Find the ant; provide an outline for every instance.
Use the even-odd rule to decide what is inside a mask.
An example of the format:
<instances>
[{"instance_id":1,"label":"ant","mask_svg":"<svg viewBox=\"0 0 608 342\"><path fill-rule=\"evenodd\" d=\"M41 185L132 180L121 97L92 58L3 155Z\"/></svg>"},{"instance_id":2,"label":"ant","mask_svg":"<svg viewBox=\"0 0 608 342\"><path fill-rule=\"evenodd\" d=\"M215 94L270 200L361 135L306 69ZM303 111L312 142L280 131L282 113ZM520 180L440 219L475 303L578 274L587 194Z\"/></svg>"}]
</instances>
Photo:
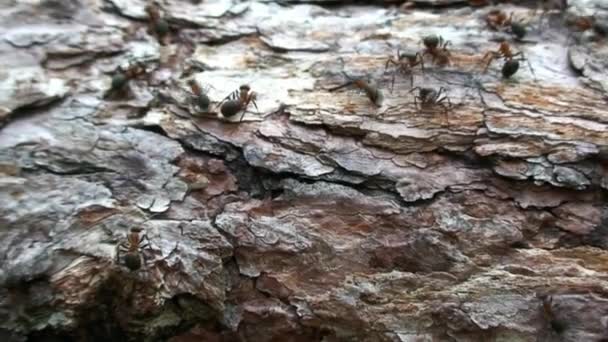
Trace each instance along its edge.
<instances>
[{"instance_id":1,"label":"ant","mask_svg":"<svg viewBox=\"0 0 608 342\"><path fill-rule=\"evenodd\" d=\"M121 66L118 67L117 70L112 77L110 89L109 88L106 94L106 97L110 96L115 93L120 93L124 94L127 85L129 81L147 73L145 66L141 61L134 62L136 63L129 62L129 64L125 69Z\"/></svg>"},{"instance_id":2,"label":"ant","mask_svg":"<svg viewBox=\"0 0 608 342\"><path fill-rule=\"evenodd\" d=\"M259 114L259 110L256 103L257 93L251 90L250 85L241 85L239 89L234 91L221 101L221 112L224 117L232 117L242 110L242 114L239 122L241 122L244 116L249 103L253 103Z\"/></svg>"},{"instance_id":3,"label":"ant","mask_svg":"<svg viewBox=\"0 0 608 342\"><path fill-rule=\"evenodd\" d=\"M196 106L197 105L202 112L208 113L209 107L211 102L209 96L207 95L208 89L202 89L198 83L194 79L190 79L188 83L194 96L193 100Z\"/></svg>"},{"instance_id":4,"label":"ant","mask_svg":"<svg viewBox=\"0 0 608 342\"><path fill-rule=\"evenodd\" d=\"M595 13L593 15L587 16L580 16L573 18L569 24L575 28L579 32L583 32L591 30L598 36L604 36L608 35L608 25L597 20Z\"/></svg>"},{"instance_id":5,"label":"ant","mask_svg":"<svg viewBox=\"0 0 608 342\"><path fill-rule=\"evenodd\" d=\"M330 89L327 91L332 92L341 89L348 86L353 85L358 88L363 90L372 103L377 107L381 107L384 99L384 96L381 90L376 86L366 81L361 78L349 76L346 72L343 72L344 76L349 80L347 82L339 86Z\"/></svg>"},{"instance_id":6,"label":"ant","mask_svg":"<svg viewBox=\"0 0 608 342\"><path fill-rule=\"evenodd\" d=\"M170 28L168 21L161 17L159 6L155 3L151 3L145 6L145 10L148 15L149 22L148 23L148 32L155 35L159 41L165 46L168 42L168 35Z\"/></svg>"},{"instance_id":7,"label":"ant","mask_svg":"<svg viewBox=\"0 0 608 342\"><path fill-rule=\"evenodd\" d=\"M121 262L121 252L126 253L122 261L126 267L133 271L139 270L142 265L142 260L146 261L143 251L146 249L151 249L148 237L144 234L140 235L143 229L138 227L134 228L131 228L126 240L119 243L116 248L116 261L119 265Z\"/></svg>"},{"instance_id":8,"label":"ant","mask_svg":"<svg viewBox=\"0 0 608 342\"><path fill-rule=\"evenodd\" d=\"M508 17L507 17L506 13L500 10L492 10L487 14L486 18L486 22L491 29L498 31L502 29L508 29L515 36L517 40L521 40L526 35L527 31L525 26L520 22L513 21L513 15L512 11Z\"/></svg>"},{"instance_id":9,"label":"ant","mask_svg":"<svg viewBox=\"0 0 608 342\"><path fill-rule=\"evenodd\" d=\"M502 41L497 51L489 51L483 56L482 60L488 59L485 67L483 72L485 73L489 67L492 61L498 58L503 58L505 62L503 66L501 71L504 78L508 78L515 74L519 68L519 60L526 60L522 51L515 53L513 52L509 44L505 41ZM534 71L528 61L528 65L533 75L534 75ZM519 59L515 59L516 56L519 56Z\"/></svg>"},{"instance_id":10,"label":"ant","mask_svg":"<svg viewBox=\"0 0 608 342\"><path fill-rule=\"evenodd\" d=\"M440 66L449 65L450 61L451 53L446 47L452 43L448 40L444 40L441 36L433 35L423 37L422 41L425 47L421 57L423 57L428 54L432 56L432 62Z\"/></svg>"},{"instance_id":11,"label":"ant","mask_svg":"<svg viewBox=\"0 0 608 342\"><path fill-rule=\"evenodd\" d=\"M575 27L577 31L582 32L592 29L594 26L596 21L595 18L595 13L594 15L588 16L578 16L570 20L569 24Z\"/></svg>"},{"instance_id":12,"label":"ant","mask_svg":"<svg viewBox=\"0 0 608 342\"><path fill-rule=\"evenodd\" d=\"M561 334L566 328L566 323L556 317L555 310L556 305L553 304L553 297L549 295L542 297L542 310L543 316L546 322L548 322L552 330L559 334Z\"/></svg>"},{"instance_id":13,"label":"ant","mask_svg":"<svg viewBox=\"0 0 608 342\"><path fill-rule=\"evenodd\" d=\"M394 83L396 74L399 73L410 76L410 80L411 88L413 85L413 68L418 65L421 65L422 72L424 72L424 64L422 56L419 52L412 52L410 51L401 53L399 49L397 51L397 58L389 57L385 65L385 72L390 63L398 68L393 72L391 82L391 92L393 91Z\"/></svg>"},{"instance_id":14,"label":"ant","mask_svg":"<svg viewBox=\"0 0 608 342\"><path fill-rule=\"evenodd\" d=\"M414 96L414 101L415 105L418 110L422 110L430 108L437 106L441 107L447 112L452 108L452 104L449 97L445 94L447 90L443 87L440 87L438 91L434 89L430 88L418 87L413 87L408 93L418 90L418 94ZM447 105L442 102L447 100ZM419 99L420 105L418 102Z\"/></svg>"}]
</instances>

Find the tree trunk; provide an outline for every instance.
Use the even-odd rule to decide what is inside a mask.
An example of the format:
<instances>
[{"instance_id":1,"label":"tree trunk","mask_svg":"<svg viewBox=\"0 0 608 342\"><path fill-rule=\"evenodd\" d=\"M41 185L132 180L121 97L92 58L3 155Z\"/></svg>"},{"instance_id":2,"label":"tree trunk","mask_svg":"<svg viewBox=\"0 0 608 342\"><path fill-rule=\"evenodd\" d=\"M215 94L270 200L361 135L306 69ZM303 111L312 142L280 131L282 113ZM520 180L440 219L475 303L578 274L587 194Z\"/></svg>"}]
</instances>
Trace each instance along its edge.
<instances>
[{"instance_id":1,"label":"tree trunk","mask_svg":"<svg viewBox=\"0 0 608 342\"><path fill-rule=\"evenodd\" d=\"M234 0L162 1L156 13L142 0L13 0L0 6L0 123L0 341L608 341L608 115L605 91L608 86L606 33L608 10L600 1L570 1L568 9L554 4L538 6L520 2L483 6L487 1L418 0L400 5L390 1L371 4L312 1L241 2ZM491 29L485 21L501 10L527 29L521 40L508 22ZM508 58L497 53L501 39L507 41L518 65L504 66ZM428 49L430 35L439 35L450 44ZM591 27L583 32L580 19L595 13Z\"/></svg>"}]
</instances>

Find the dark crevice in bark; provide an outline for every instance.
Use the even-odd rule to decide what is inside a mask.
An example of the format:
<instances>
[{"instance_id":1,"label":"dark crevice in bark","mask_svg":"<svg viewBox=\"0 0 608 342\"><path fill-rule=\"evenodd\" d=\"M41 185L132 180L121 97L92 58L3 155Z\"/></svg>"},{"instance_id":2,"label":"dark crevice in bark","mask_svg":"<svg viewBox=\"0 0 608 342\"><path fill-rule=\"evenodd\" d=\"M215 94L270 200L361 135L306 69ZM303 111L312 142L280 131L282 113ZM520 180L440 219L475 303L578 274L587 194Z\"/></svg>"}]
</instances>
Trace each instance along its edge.
<instances>
[{"instance_id":1,"label":"dark crevice in bark","mask_svg":"<svg viewBox=\"0 0 608 342\"><path fill-rule=\"evenodd\" d=\"M43 104L38 103L34 103L21 106L13 110L4 120L0 120L0 128L10 122L28 118L39 115L47 115L48 110L63 103L67 98L56 98L44 102Z\"/></svg>"}]
</instances>

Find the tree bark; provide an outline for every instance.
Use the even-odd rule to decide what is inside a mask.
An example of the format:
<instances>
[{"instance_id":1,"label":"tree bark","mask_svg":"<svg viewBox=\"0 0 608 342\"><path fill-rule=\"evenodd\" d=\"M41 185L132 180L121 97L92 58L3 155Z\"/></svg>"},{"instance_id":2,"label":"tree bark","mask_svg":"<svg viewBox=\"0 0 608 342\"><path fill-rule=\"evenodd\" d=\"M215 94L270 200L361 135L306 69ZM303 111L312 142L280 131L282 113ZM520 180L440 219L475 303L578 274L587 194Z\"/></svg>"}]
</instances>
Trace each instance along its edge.
<instances>
[{"instance_id":1,"label":"tree bark","mask_svg":"<svg viewBox=\"0 0 608 342\"><path fill-rule=\"evenodd\" d=\"M606 39L598 28L574 33L570 19L594 13L599 26L608 14L600 1L570 1L568 9L545 9L519 2L479 7L484 1L414 1L400 6L391 1L364 4L335 1L162 1L158 12L170 27L167 34L148 20L143 0L13 1L0 7L0 90L0 336L3 341L404 341L602 341L608 339L608 205L608 113L606 109ZM422 37L437 34L450 41L450 63L441 67L425 54L423 66L412 67L412 79L386 60L398 58L398 51L424 52ZM502 77L503 58L497 58L484 73L484 53L496 50L503 39L524 56L516 73L508 79ZM491 31L484 18L492 9L501 9L528 28L524 40L515 40L509 30ZM129 252L141 258L142 268L131 270L115 249L135 227L149 238L149 247L135 245ZM222 100L246 83L257 97L230 119L221 115ZM448 100L426 102L415 87L445 90ZM203 111L188 82L193 79L212 102L209 110ZM329 90L350 81L346 76L359 81L338 91ZM125 76L126 86L116 87L118 74Z\"/></svg>"}]
</instances>

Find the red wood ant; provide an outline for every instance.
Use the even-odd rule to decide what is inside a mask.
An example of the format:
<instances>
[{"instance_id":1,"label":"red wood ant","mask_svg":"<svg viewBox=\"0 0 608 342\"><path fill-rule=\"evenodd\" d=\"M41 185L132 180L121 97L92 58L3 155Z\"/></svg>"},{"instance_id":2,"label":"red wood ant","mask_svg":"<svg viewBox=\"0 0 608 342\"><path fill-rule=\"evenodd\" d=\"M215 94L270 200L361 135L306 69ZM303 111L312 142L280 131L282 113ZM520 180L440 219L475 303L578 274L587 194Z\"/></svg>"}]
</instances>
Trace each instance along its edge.
<instances>
[{"instance_id":1,"label":"red wood ant","mask_svg":"<svg viewBox=\"0 0 608 342\"><path fill-rule=\"evenodd\" d=\"M346 87L352 85L364 91L366 95L375 106L381 107L383 102L384 96L381 90L376 86L362 79L363 78L352 77L347 74L343 72L344 76L348 79L348 82L336 87L330 89L327 91L332 92Z\"/></svg>"},{"instance_id":2,"label":"red wood ant","mask_svg":"<svg viewBox=\"0 0 608 342\"><path fill-rule=\"evenodd\" d=\"M446 111L452 108L452 105L449 97L445 94L446 90L444 87L440 87L438 91L434 89L430 88L418 87L413 87L408 93L418 90L418 94L414 96L415 106L420 110L431 108L437 106L443 107ZM447 101L448 104L442 103L443 101Z\"/></svg>"},{"instance_id":3,"label":"red wood ant","mask_svg":"<svg viewBox=\"0 0 608 342\"><path fill-rule=\"evenodd\" d=\"M595 14L588 16L578 16L571 20L570 21L569 25L574 27L575 30L579 32L583 32L591 30L598 36L602 37L608 35L608 25L601 21L597 19Z\"/></svg>"},{"instance_id":4,"label":"red wood ant","mask_svg":"<svg viewBox=\"0 0 608 342\"><path fill-rule=\"evenodd\" d=\"M116 261L119 265L121 262L132 271L138 270L142 267L142 263L146 261L143 251L146 249L151 249L149 240L146 234L141 234L143 229L138 227L129 229L131 230L127 235L127 239L118 244L116 248ZM121 261L121 253L125 253L124 257Z\"/></svg>"},{"instance_id":5,"label":"red wood ant","mask_svg":"<svg viewBox=\"0 0 608 342\"><path fill-rule=\"evenodd\" d=\"M501 42L497 51L489 51L483 56L482 60L488 59L485 67L483 72L485 73L489 67L492 61L498 58L503 58L505 62L503 66L501 71L504 78L508 78L515 74L519 68L519 60L526 60L522 51L515 53L513 52L509 44L505 41ZM535 79L534 71L528 61L528 65ZM518 56L520 57L518 59L514 58Z\"/></svg>"},{"instance_id":6,"label":"red wood ant","mask_svg":"<svg viewBox=\"0 0 608 342\"><path fill-rule=\"evenodd\" d=\"M507 29L519 40L523 39L527 32L526 27L522 23L513 21L513 12L507 17L506 13L500 10L492 10L487 14L486 19L486 23L493 29L498 31L499 30Z\"/></svg>"},{"instance_id":7,"label":"red wood ant","mask_svg":"<svg viewBox=\"0 0 608 342\"><path fill-rule=\"evenodd\" d=\"M422 41L425 47L421 57L423 57L428 54L432 56L432 62L440 66L449 65L450 61L451 53L447 48L452 42L445 40L440 36L434 35L423 37Z\"/></svg>"},{"instance_id":8,"label":"red wood ant","mask_svg":"<svg viewBox=\"0 0 608 342\"><path fill-rule=\"evenodd\" d=\"M553 304L553 296L548 295L541 298L542 302L542 311L544 319L548 323L552 330L559 334L563 333L563 331L567 328L566 324L562 320L558 319L555 313L555 304Z\"/></svg>"},{"instance_id":9,"label":"red wood ant","mask_svg":"<svg viewBox=\"0 0 608 342\"><path fill-rule=\"evenodd\" d=\"M146 66L140 61L135 62L129 62L129 65L125 68L119 66L116 71L112 77L111 84L110 88L106 91L105 97L109 97L115 94L125 95L127 87L129 81L147 73Z\"/></svg>"},{"instance_id":10,"label":"red wood ant","mask_svg":"<svg viewBox=\"0 0 608 342\"><path fill-rule=\"evenodd\" d=\"M209 107L211 102L209 97L207 94L207 89L202 89L198 83L194 79L190 79L188 83L194 96L194 101L195 105L199 107L200 110L206 113L209 111Z\"/></svg>"},{"instance_id":11,"label":"red wood ant","mask_svg":"<svg viewBox=\"0 0 608 342\"><path fill-rule=\"evenodd\" d=\"M168 41L168 36L170 29L168 21L161 17L159 6L155 3L151 2L150 4L146 5L145 10L148 15L148 32L155 35L161 44L167 45Z\"/></svg>"},{"instance_id":12,"label":"red wood ant","mask_svg":"<svg viewBox=\"0 0 608 342\"><path fill-rule=\"evenodd\" d=\"M408 93L418 90L418 94L414 96L414 101L416 108L420 111L431 109L437 107L441 107L446 115L453 107L444 87L441 87L437 90L431 88L419 87L413 87ZM449 119L446 120L449 126ZM443 102L446 100L447 104Z\"/></svg>"},{"instance_id":13,"label":"red wood ant","mask_svg":"<svg viewBox=\"0 0 608 342\"><path fill-rule=\"evenodd\" d=\"M239 121L241 122L245 114L247 107L252 102L259 114L259 110L256 103L257 93L250 90L250 85L241 85L239 89L234 91L221 101L221 105L220 109L223 116L226 117L231 117L235 115L241 111L243 112Z\"/></svg>"},{"instance_id":14,"label":"red wood ant","mask_svg":"<svg viewBox=\"0 0 608 342\"><path fill-rule=\"evenodd\" d=\"M389 57L385 65L385 72L389 65L390 64L396 66L396 70L393 72L391 82L391 93L394 87L395 75L399 73L410 76L410 86L413 86L413 68L418 65L421 65L421 68L424 72L424 64L422 56L420 52L416 52L408 51L401 53L399 49L397 51L397 58Z\"/></svg>"}]
</instances>

